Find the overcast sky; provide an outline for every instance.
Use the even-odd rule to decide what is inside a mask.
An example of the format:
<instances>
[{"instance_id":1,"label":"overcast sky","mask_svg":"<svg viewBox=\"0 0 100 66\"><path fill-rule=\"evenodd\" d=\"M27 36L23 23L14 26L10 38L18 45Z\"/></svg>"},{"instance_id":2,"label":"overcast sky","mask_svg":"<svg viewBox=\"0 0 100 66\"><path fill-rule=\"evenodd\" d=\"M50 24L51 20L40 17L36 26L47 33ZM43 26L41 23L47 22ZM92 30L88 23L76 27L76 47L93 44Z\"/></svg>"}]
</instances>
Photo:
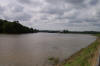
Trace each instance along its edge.
<instances>
[{"instance_id":1,"label":"overcast sky","mask_svg":"<svg viewBox=\"0 0 100 66\"><path fill-rule=\"evenodd\" d=\"M47 29L54 30L61 30L65 29L74 30L92 30L96 31L96 30L100 31L100 0L0 0L0 18L3 19L10 20L12 21L17 20L19 21L24 25L35 28L45 30L49 30Z\"/></svg>"}]
</instances>

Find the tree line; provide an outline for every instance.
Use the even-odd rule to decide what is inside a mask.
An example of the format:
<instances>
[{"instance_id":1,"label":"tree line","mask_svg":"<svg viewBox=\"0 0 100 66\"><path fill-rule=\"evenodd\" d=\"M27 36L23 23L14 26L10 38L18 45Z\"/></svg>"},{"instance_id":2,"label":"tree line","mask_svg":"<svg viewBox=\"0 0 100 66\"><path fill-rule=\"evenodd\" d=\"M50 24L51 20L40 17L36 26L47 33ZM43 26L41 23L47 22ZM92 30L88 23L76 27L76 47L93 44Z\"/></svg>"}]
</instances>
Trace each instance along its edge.
<instances>
[{"instance_id":1,"label":"tree line","mask_svg":"<svg viewBox=\"0 0 100 66\"><path fill-rule=\"evenodd\" d=\"M100 34L100 32L98 31L75 31L63 30L39 30L39 32L43 32L50 33L66 33L79 34Z\"/></svg>"},{"instance_id":2,"label":"tree line","mask_svg":"<svg viewBox=\"0 0 100 66\"><path fill-rule=\"evenodd\" d=\"M38 31L38 30L24 26L19 23L19 21L13 21L13 22L5 20L0 19L0 33L10 33L14 34L25 33L33 33Z\"/></svg>"}]
</instances>

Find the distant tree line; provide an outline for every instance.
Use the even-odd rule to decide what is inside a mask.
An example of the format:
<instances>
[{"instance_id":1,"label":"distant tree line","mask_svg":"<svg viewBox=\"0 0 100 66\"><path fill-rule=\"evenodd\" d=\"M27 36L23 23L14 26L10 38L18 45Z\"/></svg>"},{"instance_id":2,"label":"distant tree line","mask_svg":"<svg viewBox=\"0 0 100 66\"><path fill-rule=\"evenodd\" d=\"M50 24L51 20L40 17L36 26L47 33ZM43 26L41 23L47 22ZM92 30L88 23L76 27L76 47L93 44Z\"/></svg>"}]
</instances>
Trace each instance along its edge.
<instances>
[{"instance_id":1,"label":"distant tree line","mask_svg":"<svg viewBox=\"0 0 100 66\"><path fill-rule=\"evenodd\" d=\"M50 33L71 33L76 34L74 33L79 34L100 34L100 32L98 31L75 31L63 30L39 30L39 32L43 32Z\"/></svg>"},{"instance_id":2,"label":"distant tree line","mask_svg":"<svg viewBox=\"0 0 100 66\"><path fill-rule=\"evenodd\" d=\"M10 22L10 21L0 19L0 33L10 33L14 34L15 32L15 34L22 33L33 33L38 31L38 30L24 26L19 23L19 21Z\"/></svg>"}]
</instances>

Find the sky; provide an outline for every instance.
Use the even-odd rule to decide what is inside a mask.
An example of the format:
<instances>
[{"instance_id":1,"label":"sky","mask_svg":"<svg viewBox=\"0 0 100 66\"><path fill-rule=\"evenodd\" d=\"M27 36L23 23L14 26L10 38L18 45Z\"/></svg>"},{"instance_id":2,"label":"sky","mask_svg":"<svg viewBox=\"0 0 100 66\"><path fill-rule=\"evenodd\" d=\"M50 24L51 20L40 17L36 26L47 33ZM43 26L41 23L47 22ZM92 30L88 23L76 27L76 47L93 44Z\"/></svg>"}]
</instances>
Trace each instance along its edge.
<instances>
[{"instance_id":1,"label":"sky","mask_svg":"<svg viewBox=\"0 0 100 66\"><path fill-rule=\"evenodd\" d=\"M0 0L0 19L5 19L11 21L20 21L20 23L26 26L42 30L66 30L83 31L100 31L100 0Z\"/></svg>"}]
</instances>

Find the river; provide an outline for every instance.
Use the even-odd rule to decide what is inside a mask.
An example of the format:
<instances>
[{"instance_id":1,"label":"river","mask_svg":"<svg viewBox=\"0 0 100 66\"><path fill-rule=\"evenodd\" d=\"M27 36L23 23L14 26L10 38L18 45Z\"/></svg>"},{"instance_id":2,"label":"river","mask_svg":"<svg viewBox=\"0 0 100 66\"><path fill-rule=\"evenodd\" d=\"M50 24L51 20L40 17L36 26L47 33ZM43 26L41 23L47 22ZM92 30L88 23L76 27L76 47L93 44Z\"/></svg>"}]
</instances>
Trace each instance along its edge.
<instances>
[{"instance_id":1,"label":"river","mask_svg":"<svg viewBox=\"0 0 100 66\"><path fill-rule=\"evenodd\" d=\"M53 65L49 62L48 58L52 57L59 58L60 62L61 61L67 58L73 54L78 51L82 48L86 47L87 46L94 41L95 41L96 37L95 36L80 34L62 34L56 33L58 34L54 33L35 33L31 34L21 34L17 35L13 34L15 35L0 34L0 66L51 66Z\"/></svg>"}]
</instances>

